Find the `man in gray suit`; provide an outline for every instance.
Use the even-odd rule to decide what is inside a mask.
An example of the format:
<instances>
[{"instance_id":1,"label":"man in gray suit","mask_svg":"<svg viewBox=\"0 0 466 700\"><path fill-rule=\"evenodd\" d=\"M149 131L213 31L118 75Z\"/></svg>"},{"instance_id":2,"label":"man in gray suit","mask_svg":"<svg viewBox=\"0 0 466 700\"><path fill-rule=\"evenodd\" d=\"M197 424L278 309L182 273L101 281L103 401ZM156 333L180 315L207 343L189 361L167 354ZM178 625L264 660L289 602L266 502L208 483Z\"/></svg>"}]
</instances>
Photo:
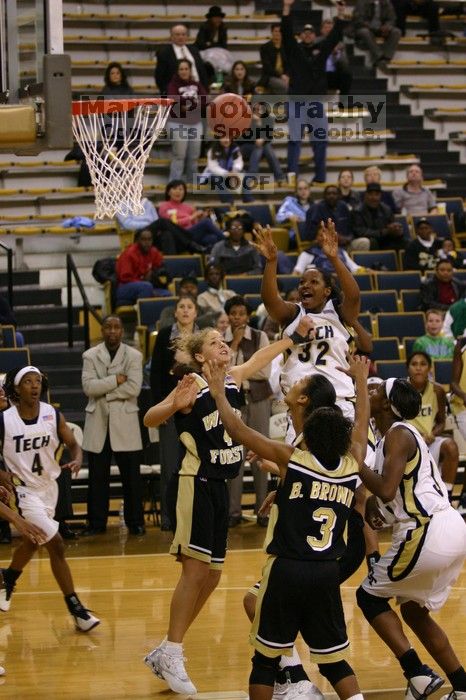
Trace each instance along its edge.
<instances>
[{"instance_id":1,"label":"man in gray suit","mask_svg":"<svg viewBox=\"0 0 466 700\"><path fill-rule=\"evenodd\" d=\"M137 400L142 386L142 357L139 351L122 342L123 326L120 317L109 315L102 322L102 343L86 351L83 355L82 383L84 392L89 399L87 406L82 447L88 452L89 466L88 511L88 526L82 535L94 535L106 532L109 504L110 474L112 452L120 472L123 488L125 521L131 534L140 535L145 534L142 498L142 484L140 474L140 456L142 447Z\"/></svg>"}]
</instances>

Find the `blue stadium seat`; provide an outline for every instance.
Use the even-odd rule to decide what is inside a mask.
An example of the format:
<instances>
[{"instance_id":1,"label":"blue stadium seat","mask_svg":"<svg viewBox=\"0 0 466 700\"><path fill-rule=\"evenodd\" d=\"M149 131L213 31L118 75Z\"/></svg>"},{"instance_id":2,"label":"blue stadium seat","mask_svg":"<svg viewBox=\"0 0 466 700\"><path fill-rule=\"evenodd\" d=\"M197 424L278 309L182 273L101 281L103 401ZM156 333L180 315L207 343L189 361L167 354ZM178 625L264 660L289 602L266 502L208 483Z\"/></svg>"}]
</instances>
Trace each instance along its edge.
<instances>
[{"instance_id":1,"label":"blue stadium seat","mask_svg":"<svg viewBox=\"0 0 466 700\"><path fill-rule=\"evenodd\" d=\"M401 378L405 378L407 375L407 369L405 364L403 361L389 360L383 361L376 361L375 363L377 374L379 377L385 380L391 377Z\"/></svg>"},{"instance_id":2,"label":"blue stadium seat","mask_svg":"<svg viewBox=\"0 0 466 700\"><path fill-rule=\"evenodd\" d=\"M372 320L372 316L368 313L363 313L358 316L358 320L359 322L366 331L371 334L373 333Z\"/></svg>"},{"instance_id":3,"label":"blue stadium seat","mask_svg":"<svg viewBox=\"0 0 466 700\"><path fill-rule=\"evenodd\" d=\"M254 312L262 302L262 299L260 294L246 294L245 293L244 298L246 302L251 308Z\"/></svg>"},{"instance_id":4,"label":"blue stadium seat","mask_svg":"<svg viewBox=\"0 0 466 700\"><path fill-rule=\"evenodd\" d=\"M164 297L162 298L155 298L137 299L137 313L138 325L143 326L148 326L149 331L153 331L163 309L167 306L176 304L177 297Z\"/></svg>"},{"instance_id":5,"label":"blue stadium seat","mask_svg":"<svg viewBox=\"0 0 466 700\"><path fill-rule=\"evenodd\" d=\"M200 255L181 255L167 256L164 256L164 265L167 271L172 278L177 277L185 277L189 276L202 277L204 276L203 262Z\"/></svg>"},{"instance_id":6,"label":"blue stadium seat","mask_svg":"<svg viewBox=\"0 0 466 700\"><path fill-rule=\"evenodd\" d=\"M421 299L419 290L410 289L408 290L404 289L400 292L402 311L406 312L410 312L419 311L421 304Z\"/></svg>"},{"instance_id":7,"label":"blue stadium seat","mask_svg":"<svg viewBox=\"0 0 466 700\"><path fill-rule=\"evenodd\" d=\"M449 386L451 384L452 374L452 360L434 360L433 364L434 366L434 373L435 381L443 385Z\"/></svg>"},{"instance_id":8,"label":"blue stadium seat","mask_svg":"<svg viewBox=\"0 0 466 700\"><path fill-rule=\"evenodd\" d=\"M442 198L446 205L446 211L448 216L453 218L454 229L456 233L464 233L466 230L466 220L463 200L459 197L454 197L452 198Z\"/></svg>"},{"instance_id":9,"label":"blue stadium seat","mask_svg":"<svg viewBox=\"0 0 466 700\"><path fill-rule=\"evenodd\" d=\"M198 290L199 294L207 290L208 286L208 283L203 279L198 280ZM179 293L179 288L182 277L177 277L172 280L172 283L174 283L175 294L178 295Z\"/></svg>"},{"instance_id":10,"label":"blue stadium seat","mask_svg":"<svg viewBox=\"0 0 466 700\"><path fill-rule=\"evenodd\" d=\"M413 231L411 224L406 215L396 214L395 217L395 222L401 224L403 231L404 237L408 242L414 238Z\"/></svg>"},{"instance_id":11,"label":"blue stadium seat","mask_svg":"<svg viewBox=\"0 0 466 700\"><path fill-rule=\"evenodd\" d=\"M360 296L361 302L360 308L362 313L368 311L372 313L389 312L398 312L398 306L397 293L393 289L389 291L369 291L367 292L363 291Z\"/></svg>"},{"instance_id":12,"label":"blue stadium seat","mask_svg":"<svg viewBox=\"0 0 466 700\"><path fill-rule=\"evenodd\" d=\"M373 288L373 275L370 273L360 273L362 274L354 273L354 277L361 291L371 291Z\"/></svg>"},{"instance_id":13,"label":"blue stadium seat","mask_svg":"<svg viewBox=\"0 0 466 700\"><path fill-rule=\"evenodd\" d=\"M398 270L398 263L397 252L393 250L382 251L355 251L351 254L354 261L362 267L365 267L373 269L380 269L381 266L391 271L395 271Z\"/></svg>"},{"instance_id":14,"label":"blue stadium seat","mask_svg":"<svg viewBox=\"0 0 466 700\"><path fill-rule=\"evenodd\" d=\"M262 276L251 276L243 275L239 276L227 275L225 278L225 287L234 291L239 295L254 294L260 294L262 280Z\"/></svg>"},{"instance_id":15,"label":"blue stadium seat","mask_svg":"<svg viewBox=\"0 0 466 700\"><path fill-rule=\"evenodd\" d=\"M376 279L377 289L381 290L394 289L398 290L407 289L412 289L419 290L421 283L421 276L419 271L401 271L399 272L381 272L376 275Z\"/></svg>"},{"instance_id":16,"label":"blue stadium seat","mask_svg":"<svg viewBox=\"0 0 466 700\"><path fill-rule=\"evenodd\" d=\"M399 343L398 338L393 337L391 338L385 338L373 339L373 349L370 356L373 361L377 361L394 360L399 361L400 359Z\"/></svg>"},{"instance_id":17,"label":"blue stadium seat","mask_svg":"<svg viewBox=\"0 0 466 700\"><path fill-rule=\"evenodd\" d=\"M424 217L418 216L413 216L413 224L415 228L417 221L421 218L426 218L429 222L436 233L440 238L450 238L453 232L452 229L451 224L446 214L429 214Z\"/></svg>"},{"instance_id":18,"label":"blue stadium seat","mask_svg":"<svg viewBox=\"0 0 466 700\"><path fill-rule=\"evenodd\" d=\"M12 369L19 367L26 366L31 364L30 359L29 348L25 347L21 348L0 348L0 372L5 373Z\"/></svg>"},{"instance_id":19,"label":"blue stadium seat","mask_svg":"<svg viewBox=\"0 0 466 700\"><path fill-rule=\"evenodd\" d=\"M16 348L16 336L15 327L12 325L0 325L0 332L2 340L2 346L6 348Z\"/></svg>"},{"instance_id":20,"label":"blue stadium seat","mask_svg":"<svg viewBox=\"0 0 466 700\"><path fill-rule=\"evenodd\" d=\"M399 313L379 313L376 317L377 337L391 337L396 336L401 339L405 337L413 335L420 336L425 334L425 315L421 312L413 312L405 313L401 312Z\"/></svg>"},{"instance_id":21,"label":"blue stadium seat","mask_svg":"<svg viewBox=\"0 0 466 700\"><path fill-rule=\"evenodd\" d=\"M273 226L275 225L273 219L272 212L268 204L254 204L250 205L240 205L240 210L246 211L253 218L255 222L259 222L263 226L269 225Z\"/></svg>"},{"instance_id":22,"label":"blue stadium seat","mask_svg":"<svg viewBox=\"0 0 466 700\"><path fill-rule=\"evenodd\" d=\"M413 347L414 343L417 339L417 337L413 336L407 336L409 337L404 337L402 340L404 359L407 359L411 355L413 351Z\"/></svg>"}]
</instances>

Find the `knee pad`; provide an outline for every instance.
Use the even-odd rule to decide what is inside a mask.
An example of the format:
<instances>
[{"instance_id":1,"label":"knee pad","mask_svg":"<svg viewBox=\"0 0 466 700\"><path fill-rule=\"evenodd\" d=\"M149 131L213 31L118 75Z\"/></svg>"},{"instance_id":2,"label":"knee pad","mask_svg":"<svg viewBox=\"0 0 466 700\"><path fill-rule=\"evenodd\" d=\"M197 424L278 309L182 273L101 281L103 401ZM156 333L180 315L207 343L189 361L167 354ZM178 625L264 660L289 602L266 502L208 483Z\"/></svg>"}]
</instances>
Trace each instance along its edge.
<instances>
[{"instance_id":1,"label":"knee pad","mask_svg":"<svg viewBox=\"0 0 466 700\"><path fill-rule=\"evenodd\" d=\"M374 618L385 612L392 611L387 598L374 596L366 591L361 585L356 592L356 599L359 607L370 624Z\"/></svg>"},{"instance_id":2,"label":"knee pad","mask_svg":"<svg viewBox=\"0 0 466 700\"><path fill-rule=\"evenodd\" d=\"M276 675L279 669L280 656L273 658L267 657L256 650L252 660L253 665L249 680L249 685L264 685L273 687L275 682Z\"/></svg>"},{"instance_id":3,"label":"knee pad","mask_svg":"<svg viewBox=\"0 0 466 700\"><path fill-rule=\"evenodd\" d=\"M318 664L319 671L329 682L333 687L344 678L354 674L354 673L350 665L346 661L342 660L341 661L332 663Z\"/></svg>"}]
</instances>

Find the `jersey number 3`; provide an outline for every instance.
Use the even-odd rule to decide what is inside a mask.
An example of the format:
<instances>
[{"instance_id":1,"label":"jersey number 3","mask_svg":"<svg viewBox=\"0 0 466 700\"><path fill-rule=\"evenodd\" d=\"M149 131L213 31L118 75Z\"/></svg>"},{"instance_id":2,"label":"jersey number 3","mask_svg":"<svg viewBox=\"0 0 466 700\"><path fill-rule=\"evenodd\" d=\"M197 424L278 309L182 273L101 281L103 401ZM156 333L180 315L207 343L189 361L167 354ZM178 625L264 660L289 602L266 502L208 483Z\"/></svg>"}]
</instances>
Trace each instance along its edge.
<instances>
[{"instance_id":1,"label":"jersey number 3","mask_svg":"<svg viewBox=\"0 0 466 700\"><path fill-rule=\"evenodd\" d=\"M315 550L322 551L330 547L332 543L333 530L336 523L336 514L331 508L320 507L313 514L313 519L316 521L321 523L320 532L321 538L310 536L306 538L308 545Z\"/></svg>"},{"instance_id":2,"label":"jersey number 3","mask_svg":"<svg viewBox=\"0 0 466 700\"><path fill-rule=\"evenodd\" d=\"M31 469L32 473L36 473L40 478L41 475L44 470L41 464L40 457L39 453L36 453L34 457L33 463Z\"/></svg>"},{"instance_id":3,"label":"jersey number 3","mask_svg":"<svg viewBox=\"0 0 466 700\"><path fill-rule=\"evenodd\" d=\"M325 341L321 341L315 346L318 351L318 353L313 363L316 366L321 366L326 365L326 361L325 356L329 349L329 343ZM298 359L302 362L309 362L311 358L311 349L314 345L310 342L298 355Z\"/></svg>"}]
</instances>

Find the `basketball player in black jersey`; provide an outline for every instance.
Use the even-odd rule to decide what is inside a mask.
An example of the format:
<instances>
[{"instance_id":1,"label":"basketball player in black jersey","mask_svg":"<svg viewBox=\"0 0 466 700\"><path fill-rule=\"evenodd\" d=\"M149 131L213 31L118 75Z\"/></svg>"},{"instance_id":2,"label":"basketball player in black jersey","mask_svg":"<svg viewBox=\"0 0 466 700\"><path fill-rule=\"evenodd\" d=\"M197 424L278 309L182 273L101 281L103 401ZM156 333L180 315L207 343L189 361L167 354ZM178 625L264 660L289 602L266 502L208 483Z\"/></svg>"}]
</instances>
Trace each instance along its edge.
<instances>
[{"instance_id":1,"label":"basketball player in black jersey","mask_svg":"<svg viewBox=\"0 0 466 700\"><path fill-rule=\"evenodd\" d=\"M349 372L356 382L356 413L354 425L334 409L320 408L312 412L304 426L305 451L269 439L245 426L226 400L222 368L211 362L206 370L211 394L215 399L222 422L229 435L264 458L275 462L279 468L282 481L277 496L278 515L267 552L271 555L265 569L259 592L255 618L251 633L251 642L255 648L249 690L250 700L271 700L280 655L291 652L298 631L311 650L311 660L316 661L320 671L330 682L341 700L362 700L356 677L344 657L348 643L339 588L339 558L344 550L343 532L354 502L354 492L359 480L358 473L366 454L369 411L367 380L369 365L367 358L358 357L350 360Z\"/></svg>"},{"instance_id":2,"label":"basketball player in black jersey","mask_svg":"<svg viewBox=\"0 0 466 700\"><path fill-rule=\"evenodd\" d=\"M226 370L230 363L230 350L217 330L205 329L201 332L178 339L177 347L186 352L190 358L194 373L185 376L167 398L149 410L144 419L145 426L156 427L173 415L183 451L179 477L176 508L176 530L170 551L182 564L182 572L171 602L169 626L166 639L145 657L145 662L157 676L165 680L174 692L192 694L197 692L184 667L182 640L190 626L219 582L226 549L229 500L226 480L237 476L243 456L241 442L233 440L223 426L203 372L206 362L215 361ZM270 363L272 359L297 343L308 342L313 328L313 322L306 317L293 335L259 350L244 364L233 367L224 378L224 388L233 409L240 413L240 388L243 381Z\"/></svg>"}]
</instances>

